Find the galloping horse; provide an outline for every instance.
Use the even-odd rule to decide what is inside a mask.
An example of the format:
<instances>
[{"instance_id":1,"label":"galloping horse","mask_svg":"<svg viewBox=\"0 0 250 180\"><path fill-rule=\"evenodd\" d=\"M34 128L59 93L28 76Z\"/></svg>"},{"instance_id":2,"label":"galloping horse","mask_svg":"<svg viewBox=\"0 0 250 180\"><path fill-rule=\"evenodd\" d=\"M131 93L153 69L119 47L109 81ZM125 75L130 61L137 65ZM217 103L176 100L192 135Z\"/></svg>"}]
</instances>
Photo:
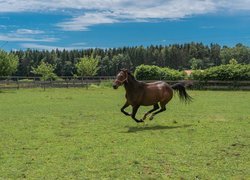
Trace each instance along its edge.
<instances>
[{"instance_id":1,"label":"galloping horse","mask_svg":"<svg viewBox=\"0 0 250 180\"><path fill-rule=\"evenodd\" d=\"M192 97L187 94L185 87L182 83L178 83L171 86L166 83L167 82L160 81L149 83L138 81L135 78L127 69L122 69L117 75L113 83L113 88L116 89L120 86L124 85L126 92L126 102L122 108L121 107L121 112L128 116L131 116L137 123L144 122L147 116L151 113L150 120L152 120L155 115L166 110L166 104L172 99L173 95L173 90L177 90L179 92L179 96L182 101L187 102L191 101ZM135 116L140 105L145 106L149 106L153 105L153 109L149 110L143 117L142 119L138 120ZM130 104L132 107L132 114L125 111L125 110ZM159 108L158 102L161 106Z\"/></svg>"}]
</instances>

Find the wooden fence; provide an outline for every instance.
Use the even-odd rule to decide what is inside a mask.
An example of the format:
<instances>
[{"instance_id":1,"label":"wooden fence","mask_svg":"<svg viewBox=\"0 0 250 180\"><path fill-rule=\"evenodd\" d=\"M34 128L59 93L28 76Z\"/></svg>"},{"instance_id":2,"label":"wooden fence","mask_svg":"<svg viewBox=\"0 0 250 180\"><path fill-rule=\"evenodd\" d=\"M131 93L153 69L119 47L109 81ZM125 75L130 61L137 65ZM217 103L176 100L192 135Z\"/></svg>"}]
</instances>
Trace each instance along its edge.
<instances>
[{"instance_id":1,"label":"wooden fence","mask_svg":"<svg viewBox=\"0 0 250 180\"><path fill-rule=\"evenodd\" d=\"M59 79L51 81L42 81L41 82L40 77L28 77L13 76L9 77L0 77L0 89L8 89L31 88L40 88L38 87L45 88L59 88L82 87L86 87L90 85L90 84L94 84L98 85L102 82L109 82L113 81L115 77L113 76L100 76L90 77L76 78L69 76L68 78L67 76L59 77ZM201 89L214 90L250 90L250 81L206 81L186 80L183 80L179 81L166 81L167 83L172 84L179 82L185 82L185 83L189 89L198 89L203 90ZM144 81L147 82L151 82L154 80L150 80L148 81Z\"/></svg>"},{"instance_id":2,"label":"wooden fence","mask_svg":"<svg viewBox=\"0 0 250 180\"><path fill-rule=\"evenodd\" d=\"M10 89L17 88L15 89L24 88L40 88L38 87L45 88L59 88L80 87L87 87L91 84L94 84L99 85L101 82L106 81L110 81L114 79L114 77L112 76L107 76L89 77L85 77L81 78L79 77L75 78L70 76L69 77L65 76L60 77L56 80L52 80L44 81L40 80L40 77L26 77L16 76L12 76L10 77L0 77L0 89Z\"/></svg>"}]
</instances>

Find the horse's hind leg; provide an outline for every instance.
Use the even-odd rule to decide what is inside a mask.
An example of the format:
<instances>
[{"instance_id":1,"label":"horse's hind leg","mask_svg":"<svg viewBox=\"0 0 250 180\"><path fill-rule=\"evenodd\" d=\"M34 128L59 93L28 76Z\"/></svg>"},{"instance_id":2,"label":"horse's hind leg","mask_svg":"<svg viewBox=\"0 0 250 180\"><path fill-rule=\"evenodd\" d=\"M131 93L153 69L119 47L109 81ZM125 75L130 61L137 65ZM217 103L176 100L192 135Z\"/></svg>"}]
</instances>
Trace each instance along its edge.
<instances>
[{"instance_id":1,"label":"horse's hind leg","mask_svg":"<svg viewBox=\"0 0 250 180\"><path fill-rule=\"evenodd\" d=\"M164 102L160 102L160 105L161 109L160 110L153 113L152 114L150 117L150 120L153 120L154 116L157 114L166 110L166 103Z\"/></svg>"},{"instance_id":2,"label":"horse's hind leg","mask_svg":"<svg viewBox=\"0 0 250 180\"><path fill-rule=\"evenodd\" d=\"M154 111L158 109L159 109L159 107L158 103L153 106L153 109L150 110L144 114L143 120L145 120L148 115Z\"/></svg>"}]
</instances>

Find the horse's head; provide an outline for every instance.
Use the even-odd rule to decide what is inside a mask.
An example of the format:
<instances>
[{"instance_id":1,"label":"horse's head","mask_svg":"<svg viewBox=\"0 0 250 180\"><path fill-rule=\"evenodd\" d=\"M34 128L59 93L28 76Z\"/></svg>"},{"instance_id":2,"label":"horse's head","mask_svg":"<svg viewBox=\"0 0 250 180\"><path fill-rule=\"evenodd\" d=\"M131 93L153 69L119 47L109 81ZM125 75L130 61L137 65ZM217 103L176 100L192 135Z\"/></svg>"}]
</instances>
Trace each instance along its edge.
<instances>
[{"instance_id":1,"label":"horse's head","mask_svg":"<svg viewBox=\"0 0 250 180\"><path fill-rule=\"evenodd\" d=\"M121 69L119 73L117 74L116 78L113 83L113 88L116 89L120 86L124 84L126 82L128 82L128 70L126 69Z\"/></svg>"}]
</instances>

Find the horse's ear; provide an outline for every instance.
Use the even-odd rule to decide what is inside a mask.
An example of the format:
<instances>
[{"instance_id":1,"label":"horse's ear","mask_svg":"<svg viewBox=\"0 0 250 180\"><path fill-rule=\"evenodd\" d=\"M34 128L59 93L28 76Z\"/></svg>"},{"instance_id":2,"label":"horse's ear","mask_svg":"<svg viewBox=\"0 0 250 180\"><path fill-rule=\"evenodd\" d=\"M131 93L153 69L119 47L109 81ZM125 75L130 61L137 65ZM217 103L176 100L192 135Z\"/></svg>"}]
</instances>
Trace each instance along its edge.
<instances>
[{"instance_id":1,"label":"horse's ear","mask_svg":"<svg viewBox=\"0 0 250 180\"><path fill-rule=\"evenodd\" d=\"M133 68L131 66L129 69L130 74L131 73L133 73Z\"/></svg>"},{"instance_id":2,"label":"horse's ear","mask_svg":"<svg viewBox=\"0 0 250 180\"><path fill-rule=\"evenodd\" d=\"M121 71L128 72L128 69L122 68L123 69L118 69Z\"/></svg>"}]
</instances>

